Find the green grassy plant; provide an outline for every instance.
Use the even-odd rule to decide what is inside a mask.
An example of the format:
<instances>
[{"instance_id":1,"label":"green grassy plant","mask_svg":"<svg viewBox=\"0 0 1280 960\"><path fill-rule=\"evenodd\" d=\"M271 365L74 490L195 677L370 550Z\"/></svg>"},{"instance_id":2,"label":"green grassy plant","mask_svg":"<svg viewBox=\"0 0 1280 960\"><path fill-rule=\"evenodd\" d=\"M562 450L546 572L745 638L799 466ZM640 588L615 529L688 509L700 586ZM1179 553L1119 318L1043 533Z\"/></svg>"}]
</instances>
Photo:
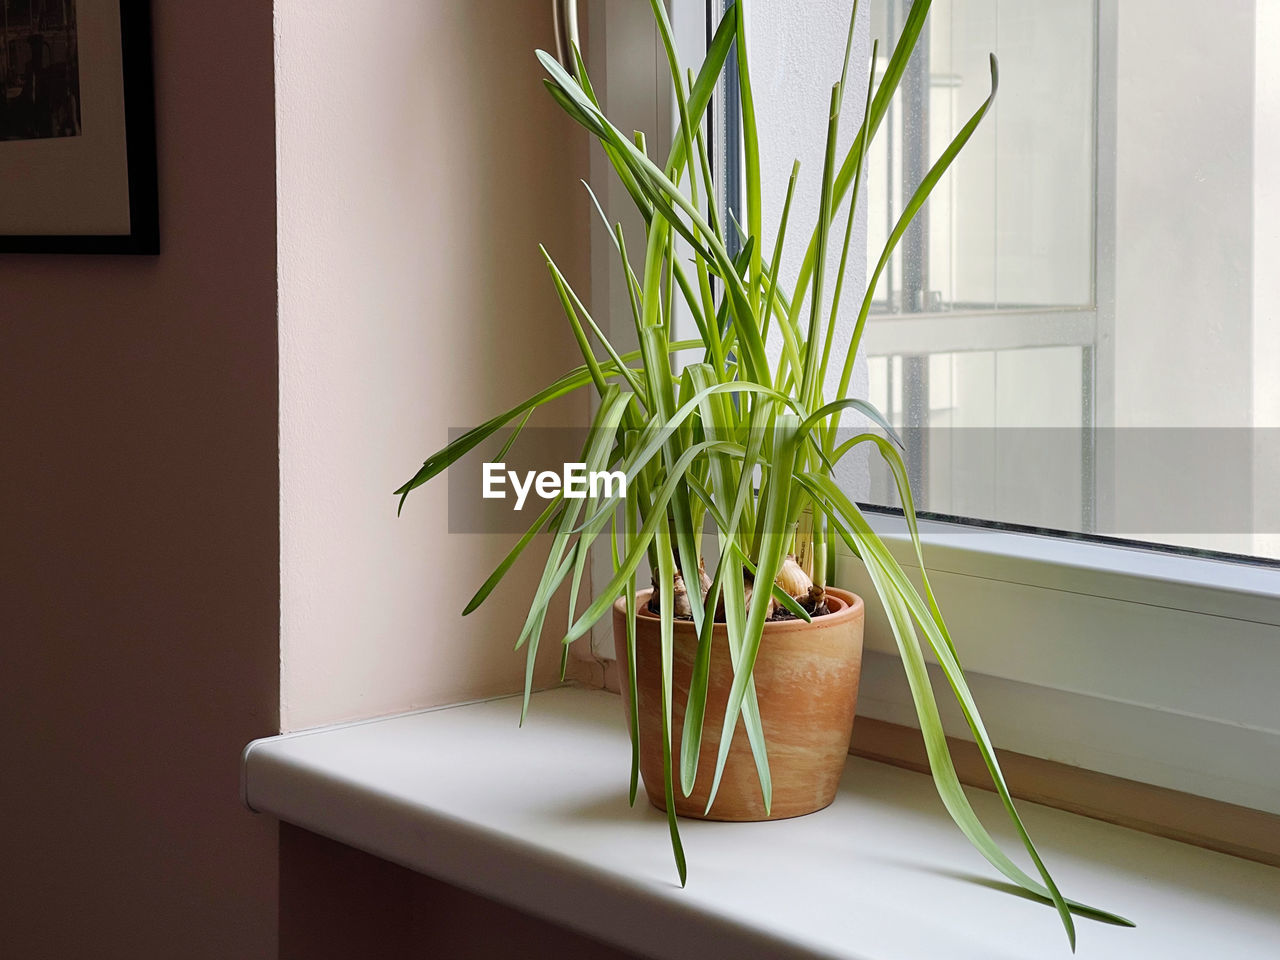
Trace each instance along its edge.
<instances>
[{"instance_id":1,"label":"green grassy plant","mask_svg":"<svg viewBox=\"0 0 1280 960\"><path fill-rule=\"evenodd\" d=\"M639 351L617 351L546 251L548 273L585 362L524 402L477 427L436 453L396 492L402 499L502 429L511 428L510 445L538 407L575 390L594 390L599 400L582 458L588 470L621 469L628 479L625 495L552 502L465 607L468 614L484 602L540 530L551 534L548 557L517 644L527 655L525 709L551 597L568 582L572 620L560 638L564 646L585 635L622 595L634 619L637 571L647 557L658 584L672 585L677 571L715 570L709 591L688 590L689 613L700 638L680 745L672 743L673 589L660 589L664 776L671 843L682 884L687 870L672 802L676 788L689 795L696 776L707 701L712 614L722 605L735 674L720 737L712 790L714 800L739 716L743 719L767 808L771 795L768 753L751 678L770 604L748 599L751 583L773 583L788 554L804 554L816 584L829 582L835 540L843 541L862 562L887 614L909 681L935 782L946 809L971 843L998 871L1030 895L1056 907L1074 950L1073 913L1117 923L1124 919L1062 897L1021 822L926 574L918 590L832 475L841 458L866 443L889 463L923 572L923 559L906 471L891 427L868 402L846 397L876 284L910 223L990 109L998 85L997 61L990 57L990 94L941 154L907 203L871 273L843 355L832 351L854 217L869 144L884 119L928 14L929 0L914 1L878 85L872 72L856 102L863 112L851 145L841 156L836 145L851 79L848 43L840 81L832 87L817 222L808 236L797 283L788 291L778 279L799 164L794 169L771 251L762 232L759 150L742 4L733 5L722 19L697 74L682 72L662 0L650 0L670 67L680 126L665 162L649 157L643 138L617 130L600 107L581 57L572 49L571 70L541 51L548 92L600 145L644 221L646 245L635 273L619 224L610 228L628 290ZM974 814L954 770L925 663L927 645L955 696L1037 880L1007 856ZM745 155L745 217L742 225L722 222L702 131L710 102L731 51L735 51ZM614 577L576 614L579 587L591 546L612 551ZM698 338L677 342L671 335L676 297L697 325ZM834 241L842 244L831 309L824 310L828 253ZM878 426L837 444L842 417L850 412ZM638 719L633 697L631 799L636 798ZM634 686L636 663L633 629L620 656ZM772 330L782 345L773 363L764 346ZM810 614L774 589L775 598L806 620ZM679 368L673 357L682 350L696 355ZM715 536L701 535L709 518ZM838 370L838 388L825 395Z\"/></svg>"}]
</instances>

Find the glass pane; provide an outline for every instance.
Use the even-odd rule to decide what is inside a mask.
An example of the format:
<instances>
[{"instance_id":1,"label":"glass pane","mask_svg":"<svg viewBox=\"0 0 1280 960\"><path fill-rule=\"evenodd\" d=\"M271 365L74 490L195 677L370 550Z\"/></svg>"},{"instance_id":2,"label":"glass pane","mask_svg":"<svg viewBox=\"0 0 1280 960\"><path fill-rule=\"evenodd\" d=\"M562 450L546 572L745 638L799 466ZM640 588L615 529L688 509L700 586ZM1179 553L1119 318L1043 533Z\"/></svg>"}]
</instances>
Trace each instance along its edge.
<instances>
[{"instance_id":1,"label":"glass pane","mask_svg":"<svg viewBox=\"0 0 1280 960\"><path fill-rule=\"evenodd\" d=\"M936 513L1280 559L1280 295L1280 28L1280 3L1216 5L1210 18L1194 0L934 0L926 30L870 152L855 245L866 242L866 260L846 283L835 343L853 322L865 284L907 198L989 91L988 51L1000 57L1000 90L994 107L909 231L878 284L865 344L872 344L852 386L881 406L904 434L916 503ZM801 157L802 172L783 258L783 279L793 279L803 244L815 220L827 96L842 56L848 5L753 0L752 56L762 134L767 249L794 157ZM857 118L872 36L882 41L874 71L882 76L910 0L874 0L855 45L845 117ZM898 502L889 478L867 456L841 476L858 498L888 505ZM856 118L841 127L846 145Z\"/></svg>"},{"instance_id":2,"label":"glass pane","mask_svg":"<svg viewBox=\"0 0 1280 960\"><path fill-rule=\"evenodd\" d=\"M876 308L885 313L1002 309L1019 310L1088 305L1093 302L1094 0L938 0L872 153L868 189L868 258L873 268L905 204L927 170L988 96L990 80L988 53L999 53L1001 85L995 105L918 217L877 287ZM870 27L876 36L896 38L910 4L907 0L875 0ZM882 74L891 51L885 48L877 65Z\"/></svg>"},{"instance_id":3,"label":"glass pane","mask_svg":"<svg viewBox=\"0 0 1280 960\"><path fill-rule=\"evenodd\" d=\"M1099 192L1100 225L1114 234L1114 253L1099 269L1114 271L1114 322L1099 329L1099 381L1115 391L1098 409L1099 425L1116 427L1116 449L1100 489L1112 496L1098 520L1129 533L1151 503L1176 497L1185 510L1182 528L1156 525L1150 539L1280 557L1276 488L1280 487L1275 428L1280 427L1280 335L1280 287L1276 266L1280 257L1280 64L1274 55L1280 36L1280 4L1214 4L1212 16L1194 18L1205 9L1189 1L1125 0L1109 29L1114 37L1114 64L1102 63L1099 115L1113 117L1105 159L1113 167L1114 193ZM1126 478L1145 461L1165 463L1167 480L1143 491ZM1160 437L1181 436L1186 442L1175 450Z\"/></svg>"},{"instance_id":4,"label":"glass pane","mask_svg":"<svg viewBox=\"0 0 1280 960\"><path fill-rule=\"evenodd\" d=\"M873 357L869 362L869 399L884 411L908 446L908 460L923 459L924 469L913 485L917 507L936 513L1075 531L1081 530L1087 503L1082 445L1089 438L1082 422L1081 383L1082 347L1051 348L934 354L927 358L923 375L909 376L913 357ZM898 506L899 501L891 472L872 461L869 502ZM910 421L911 393L926 377L928 410L913 426Z\"/></svg>"}]
</instances>

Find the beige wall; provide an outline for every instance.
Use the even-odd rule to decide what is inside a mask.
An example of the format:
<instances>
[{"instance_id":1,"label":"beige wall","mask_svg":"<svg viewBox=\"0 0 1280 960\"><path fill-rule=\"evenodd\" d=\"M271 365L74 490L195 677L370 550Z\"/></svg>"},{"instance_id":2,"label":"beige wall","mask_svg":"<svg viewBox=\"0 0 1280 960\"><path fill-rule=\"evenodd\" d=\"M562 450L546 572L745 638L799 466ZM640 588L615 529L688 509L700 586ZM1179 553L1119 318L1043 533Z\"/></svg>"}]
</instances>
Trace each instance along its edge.
<instances>
[{"instance_id":1,"label":"beige wall","mask_svg":"<svg viewBox=\"0 0 1280 960\"><path fill-rule=\"evenodd\" d=\"M248 739L273 732L277 724L278 622L276 435L277 431L271 5L243 0L214 4L154 3L162 245L160 258L0 256L0 777L0 956L19 958L263 958L275 955L276 853L274 824L245 813L238 798L238 751Z\"/></svg>"},{"instance_id":2,"label":"beige wall","mask_svg":"<svg viewBox=\"0 0 1280 960\"><path fill-rule=\"evenodd\" d=\"M549 3L539 0L338 3L276 0L280 271L281 721L287 730L517 690L523 681L523 655L512 651L539 569L536 561L515 569L508 578L507 597L462 621L461 607L511 546L512 536L449 535L445 478L413 494L398 520L392 493L447 436L448 427L473 425L519 401L580 361L536 245L544 241L564 270L587 293L588 200L578 181L587 174L587 136L561 115L542 87L533 48L552 45ZM362 957L622 956L575 935L286 825L280 850L282 958ZM579 423L587 411L585 394L555 410L552 422ZM539 683L553 682L559 645L549 641Z\"/></svg>"},{"instance_id":3,"label":"beige wall","mask_svg":"<svg viewBox=\"0 0 1280 960\"><path fill-rule=\"evenodd\" d=\"M449 426L471 426L522 399L580 361L536 245L544 241L570 278L587 286L588 201L578 179L587 173L587 136L564 117L543 89L533 49L553 45L549 4L539 0L326 3L280 0L276 3L280 269L282 638L281 715L285 730L519 689L524 659L511 651L538 572L534 563L512 571L508 603L494 601L463 622L460 608L510 547L512 537L449 536L444 479L413 494L399 520L391 494L446 437ZM558 412L563 423L586 415L583 394Z\"/></svg>"}]
</instances>

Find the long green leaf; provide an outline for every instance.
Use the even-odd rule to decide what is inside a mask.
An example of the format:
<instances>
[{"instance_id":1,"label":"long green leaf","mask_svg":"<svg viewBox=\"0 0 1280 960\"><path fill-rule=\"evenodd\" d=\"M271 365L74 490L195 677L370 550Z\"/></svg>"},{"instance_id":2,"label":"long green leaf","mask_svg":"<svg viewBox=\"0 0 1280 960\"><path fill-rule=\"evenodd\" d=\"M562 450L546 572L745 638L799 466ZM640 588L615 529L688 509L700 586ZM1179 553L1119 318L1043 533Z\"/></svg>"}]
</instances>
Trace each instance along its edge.
<instances>
[{"instance_id":1,"label":"long green leaf","mask_svg":"<svg viewBox=\"0 0 1280 960\"><path fill-rule=\"evenodd\" d=\"M710 457L715 495L722 504L732 504L729 516L717 519L721 551L712 589L708 594L708 607L712 615L706 617L699 632L699 642L687 702L681 749L681 786L686 797L692 792L696 778L704 723L715 608L723 586L731 662L735 667L739 660L746 615L745 590L742 573L745 557L736 547L736 532L746 505L746 496L737 496L742 477L729 456L712 453ZM715 384L715 371L703 365L692 365L687 371L692 385L702 397L699 403L706 436L713 440L723 439L732 432L729 407L716 401L726 398L709 391ZM744 724L761 784L771 784L766 743L756 701L754 683L751 679L743 707ZM708 502L708 510L716 512L715 502Z\"/></svg>"},{"instance_id":2,"label":"long green leaf","mask_svg":"<svg viewBox=\"0 0 1280 960\"><path fill-rule=\"evenodd\" d=\"M463 616L469 615L482 605L536 535L539 530L550 518L561 502L561 496L553 499L512 549L476 592L463 610Z\"/></svg>"},{"instance_id":3,"label":"long green leaf","mask_svg":"<svg viewBox=\"0 0 1280 960\"><path fill-rule=\"evenodd\" d=\"M926 174L908 202L887 241L867 286L863 301L847 352L841 375L838 395L843 396L847 393L858 349L879 279L898 243L919 211L927 201L934 188L976 130L994 102L999 83L997 58L992 53L989 59L991 84L989 95L966 123Z\"/></svg>"},{"instance_id":4,"label":"long green leaf","mask_svg":"<svg viewBox=\"0 0 1280 960\"><path fill-rule=\"evenodd\" d=\"M646 405L647 397L640 380L623 360L604 333L598 326L544 247L539 246L545 257L564 311L569 321L588 368L600 391L605 375L590 346L586 333L579 319L579 314L611 359L614 367L624 375L640 402Z\"/></svg>"},{"instance_id":5,"label":"long green leaf","mask_svg":"<svg viewBox=\"0 0 1280 960\"><path fill-rule=\"evenodd\" d=\"M811 297L810 320L806 338L803 374L801 380L801 396L807 407L817 406L822 392L821 378L825 373L819 367L824 285L831 218L832 192L842 90L837 83L831 91L827 136L819 202L818 227L816 233L818 243L815 253L814 281Z\"/></svg>"},{"instance_id":6,"label":"long green leaf","mask_svg":"<svg viewBox=\"0 0 1280 960\"><path fill-rule=\"evenodd\" d=\"M625 472L627 484L632 483L638 474L662 449L676 429L695 413L699 403L708 396L719 394L755 394L788 407L795 406L790 398L767 386L744 381L731 381L724 383L718 383L701 390L678 408L669 418L651 420L645 427L638 441L636 451L628 457ZM613 509L619 497L615 496L612 500L606 502L602 510Z\"/></svg>"},{"instance_id":7,"label":"long green leaf","mask_svg":"<svg viewBox=\"0 0 1280 960\"><path fill-rule=\"evenodd\" d=\"M743 166L748 236L760 238L762 227L762 202L759 136L748 55L748 28L745 4L739 0L734 4L738 14L736 26L736 49L738 73L738 95L743 141ZM753 314L758 306L758 295L762 265L761 252L757 246L751 258L749 278L750 289L754 292L751 302Z\"/></svg>"},{"instance_id":8,"label":"long green leaf","mask_svg":"<svg viewBox=\"0 0 1280 960\"><path fill-rule=\"evenodd\" d=\"M393 492L400 498L399 510L403 508L404 500L410 492L426 483L509 423L532 409L539 407L592 383L591 372L583 365L560 377L550 385L519 404L467 432L430 456L410 480ZM699 340L682 340L670 343L667 348L671 353L703 346ZM599 365L606 376L619 376L619 371L611 361ZM641 358L638 350L622 355L623 364L630 364Z\"/></svg>"},{"instance_id":9,"label":"long green leaf","mask_svg":"<svg viewBox=\"0 0 1280 960\"><path fill-rule=\"evenodd\" d=\"M821 369L825 372L828 368L835 328L841 300L855 218L860 196L862 175L868 141L863 137L859 144L860 149L854 169L853 185L849 197L848 210L841 255L828 323L821 364ZM863 115L864 119L870 116L878 47L878 40L873 43Z\"/></svg>"},{"instance_id":10,"label":"long green leaf","mask_svg":"<svg viewBox=\"0 0 1280 960\"><path fill-rule=\"evenodd\" d=\"M625 597L626 621L624 657L630 694L629 729L632 750L629 786L629 803L634 806L637 796L639 773L639 700L636 653L636 601L634 574L627 584ZM631 518L635 515L636 493L630 492L622 514L622 542L627 545L630 540ZM617 531L615 522L612 544L613 569L616 574L621 564L618 546Z\"/></svg>"},{"instance_id":11,"label":"long green leaf","mask_svg":"<svg viewBox=\"0 0 1280 960\"><path fill-rule=\"evenodd\" d=\"M538 585L524 626L516 642L517 649L527 641L526 672L522 703L521 724L525 718L532 689L534 663L550 600L568 573L573 554L568 551L573 527L583 502L566 500L558 529L554 535L543 575ZM605 391L587 439L583 455L588 471L597 471L607 464L616 441L616 432L633 398L632 394L623 392L615 385L610 385Z\"/></svg>"},{"instance_id":12,"label":"long green leaf","mask_svg":"<svg viewBox=\"0 0 1280 960\"><path fill-rule=\"evenodd\" d=\"M771 585L781 568L790 532L785 526L799 440L799 418L793 415L777 417L773 433L774 455L765 489L765 505L761 523L762 535L760 551L756 561L758 582ZM707 809L711 809L723 774L746 690L759 650L768 609L767 589L755 590L748 610L740 662L736 665L734 680L728 699L713 781ZM771 807L771 785L762 783L762 794L767 814Z\"/></svg>"},{"instance_id":13,"label":"long green leaf","mask_svg":"<svg viewBox=\"0 0 1280 960\"><path fill-rule=\"evenodd\" d=\"M674 782L671 735L672 707L674 590L664 588L659 595L660 617L660 646L661 748L666 812L670 838L681 886L687 883L687 867L679 832L675 807ZM659 519L655 532L657 550L659 582L665 585L674 582L674 567L670 532L665 511L656 514Z\"/></svg>"},{"instance_id":14,"label":"long green leaf","mask_svg":"<svg viewBox=\"0 0 1280 960\"><path fill-rule=\"evenodd\" d=\"M569 619L560 656L624 595L628 625L623 651L632 695L630 800L635 803L640 772L635 624L637 570L647 558L660 586L684 572L698 641L678 757L680 790L689 797L697 777L717 608L723 604L733 682L721 729L708 809L712 806L741 715L768 810L773 788L753 680L770 594L808 618L774 583L787 551L810 557L816 582L826 584L830 537L839 537L862 558L888 613L915 701L939 793L959 828L995 867L1032 894L1056 905L1074 945L1073 911L1117 923L1121 918L1062 898L1021 823L963 674L959 657L929 581L906 473L893 428L869 403L846 395L874 290L902 236L990 108L999 80L993 56L991 94L947 148L905 205L865 290L833 402L823 402L869 143L881 126L926 24L929 0L914 0L878 87L875 46L860 127L839 165L836 146L860 2L853 2L840 81L832 90L818 216L792 290L781 281L782 255L796 178L794 167L772 256L766 259L761 232L760 140L748 53L748 10L734 2L721 20L697 74L682 71L665 2L649 0L668 65L679 124L665 163L649 156L642 134L626 135L607 118L577 49L569 69L539 51L552 98L597 140L644 222L647 238L639 277L628 258L624 236L590 193L616 247L640 349L624 355L614 348L561 271L547 258L555 289L585 364L510 410L480 425L433 454L395 494L403 499L505 426L516 424L500 453L505 455L540 406L588 385L603 398L581 456L589 469L606 464L626 476L625 494L551 503L467 604L468 613L487 598L540 531L552 533L544 567L516 646L526 645L525 709L531 688L537 648L552 597L569 577ZM1028 876L996 846L971 809L951 764L918 633L923 634L964 714L1010 820L1041 878ZM832 478L841 456L862 443L875 443L894 474L921 572L924 597ZM730 216L720 217L703 131L712 97L735 47L744 154L745 231ZM674 590L662 589L659 597L663 785L672 847L682 884L688 875L674 809L677 759L673 752ZM614 573L580 613L576 608L587 558L608 527ZM846 198L849 205L830 312L823 309L833 222ZM717 527L715 575L705 601L697 587L707 518ZM836 446L841 416L856 409L879 428ZM678 300L682 298L699 331L698 340L669 344ZM696 346L704 360L677 374L671 355ZM765 348L776 316L782 351L773 361ZM754 575L757 589L748 605L745 585Z\"/></svg>"},{"instance_id":15,"label":"long green leaf","mask_svg":"<svg viewBox=\"0 0 1280 960\"><path fill-rule=\"evenodd\" d=\"M630 577L634 575L646 553L648 546L654 539L659 522L667 522L666 507L670 502L676 486L680 484L694 459L708 451L730 448L735 445L716 441L705 441L695 445L684 452L653 497L648 512L631 548L623 559L620 567L608 584L600 590L595 600L579 618L562 642L570 643L586 633L611 607L613 599L617 597Z\"/></svg>"},{"instance_id":16,"label":"long green leaf","mask_svg":"<svg viewBox=\"0 0 1280 960\"><path fill-rule=\"evenodd\" d=\"M1072 910L1111 922L1132 925L1129 921L1111 913L1063 899L1036 850L1018 814L992 746L963 674L925 605L895 559L866 522L861 513L829 477L804 473L799 480L824 500L841 522L836 526L859 552L869 572L889 589L882 591L877 583L877 592L887 605L900 604L925 635L951 687L1002 802L1024 846L1040 874L1043 884L1032 880L1003 853L981 826L959 787L949 758L937 768L931 761L939 791L958 825L983 856L1007 877L1030 892L1056 906L1074 949L1074 927L1070 915ZM912 628L909 642L905 637L900 641L908 648L916 635ZM907 649L903 649L904 663L915 656ZM931 726L936 715L936 706L928 718ZM940 739L945 754L945 735ZM936 725L941 736L940 719ZM927 715L921 714L922 726Z\"/></svg>"},{"instance_id":17,"label":"long green leaf","mask_svg":"<svg viewBox=\"0 0 1280 960\"><path fill-rule=\"evenodd\" d=\"M849 188L853 178L858 158L864 149L864 144L873 138L881 123L898 88L931 6L931 0L915 0L907 14L902 31L887 64L885 73L872 101L870 112L866 115L847 153L833 184L834 203L838 206ZM816 251L818 240L815 231L802 262L794 290L791 313L794 322L816 265Z\"/></svg>"}]
</instances>

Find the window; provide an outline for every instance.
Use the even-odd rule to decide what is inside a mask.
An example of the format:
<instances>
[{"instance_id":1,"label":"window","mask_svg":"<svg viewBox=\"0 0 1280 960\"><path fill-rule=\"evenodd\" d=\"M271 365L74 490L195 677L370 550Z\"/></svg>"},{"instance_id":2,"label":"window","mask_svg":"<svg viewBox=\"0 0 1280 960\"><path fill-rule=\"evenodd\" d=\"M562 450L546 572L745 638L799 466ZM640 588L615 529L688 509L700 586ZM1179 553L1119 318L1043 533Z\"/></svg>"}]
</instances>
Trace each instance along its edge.
<instances>
[{"instance_id":1,"label":"window","mask_svg":"<svg viewBox=\"0 0 1280 960\"><path fill-rule=\"evenodd\" d=\"M929 206L928 232L914 237L877 291L855 387L888 410L912 443L913 483L929 511L966 521L925 523L925 561L996 744L1018 752L1280 813L1280 570L1260 560L1277 556L1280 401L1280 272L1269 269L1280 232L1280 71L1268 54L1280 38L1280 4L1229 4L1177 12L1160 0L933 0L927 35L927 57L900 94L866 178L868 216L856 237L874 258L895 204L986 90L985 52L995 50L1003 66L997 106ZM761 129L784 132L763 142L765 225L777 222L794 157L803 164L791 224L814 219L829 90L838 73L851 3L745 0L751 13L750 53ZM621 125L649 131L661 151L679 122L668 98L663 52L631 4L605 4L607 16L590 18L588 61ZM914 715L887 626L871 604L859 714L910 725ZM669 0L681 57L695 66L725 0ZM904 0L863 0L850 75L865 78L874 35L884 44ZM596 316L627 317L626 291L610 277L610 238L598 229L592 291ZM1017 524L1072 534L1112 534L1246 555L1233 560L1019 531ZM721 179L731 203L736 170L731 104L717 103ZM916 562L899 520L888 511L875 520L909 572ZM863 501L894 502L870 461L850 482ZM836 580L865 595L874 594L855 558L839 561ZM865 288L862 261L845 282L851 301ZM613 656L607 628L592 639L597 653ZM928 118L903 113L907 91ZM601 189L610 189L604 158L596 155ZM860 112L859 80L845 111ZM787 248L783 276L799 259ZM625 210L626 196L604 201Z\"/></svg>"},{"instance_id":2,"label":"window","mask_svg":"<svg viewBox=\"0 0 1280 960\"><path fill-rule=\"evenodd\" d=\"M867 257L873 266L904 203L934 160L988 93L988 51L1000 58L1001 88L993 109L903 240L874 292L863 390L904 431L917 506L938 515L1280 559L1280 514L1272 492L1280 479L1280 390L1273 385L1280 367L1280 287L1272 279L1280 241L1280 211L1271 182L1280 166L1280 71L1268 56L1277 18L1266 5L1229 4L1213 18L1197 17L1198 3L1182 0L1185 15L1139 0L934 0L925 32L867 160ZM846 4L802 5L755 0L751 25L758 107L782 137L764 148L775 207L793 156L799 155L810 192L797 194L801 222L816 213L826 89L839 74ZM911 0L872 0L855 64L867 63L871 35L879 38L878 81ZM892 477L872 464L863 500L895 505ZM841 312L854 315L863 290L853 284ZM844 107L857 118L863 78Z\"/></svg>"}]
</instances>

